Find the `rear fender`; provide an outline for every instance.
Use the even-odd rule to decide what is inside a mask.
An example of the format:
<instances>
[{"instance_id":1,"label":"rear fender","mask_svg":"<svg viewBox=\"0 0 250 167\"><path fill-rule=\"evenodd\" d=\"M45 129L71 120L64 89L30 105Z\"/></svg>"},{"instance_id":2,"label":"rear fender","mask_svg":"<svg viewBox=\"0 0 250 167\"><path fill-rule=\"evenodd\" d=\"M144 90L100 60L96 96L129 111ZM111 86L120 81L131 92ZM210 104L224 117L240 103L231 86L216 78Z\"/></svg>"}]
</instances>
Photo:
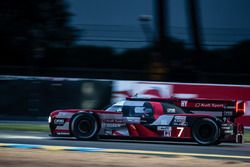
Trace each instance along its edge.
<instances>
[{"instance_id":1,"label":"rear fender","mask_svg":"<svg viewBox=\"0 0 250 167\"><path fill-rule=\"evenodd\" d=\"M222 121L219 119L215 117L207 115L208 116L204 115L198 115L200 116L196 115L194 116L188 116L187 119L190 127L192 127L199 119L204 118L212 119L214 121L219 125L217 126L221 126Z\"/></svg>"}]
</instances>

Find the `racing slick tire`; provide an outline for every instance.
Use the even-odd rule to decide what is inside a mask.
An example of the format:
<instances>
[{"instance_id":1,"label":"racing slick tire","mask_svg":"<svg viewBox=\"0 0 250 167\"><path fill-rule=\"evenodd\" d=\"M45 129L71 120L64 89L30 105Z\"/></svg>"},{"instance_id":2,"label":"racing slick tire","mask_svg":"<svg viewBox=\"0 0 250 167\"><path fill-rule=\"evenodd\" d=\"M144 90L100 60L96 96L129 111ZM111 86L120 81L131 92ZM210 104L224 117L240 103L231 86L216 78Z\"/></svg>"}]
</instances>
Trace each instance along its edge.
<instances>
[{"instance_id":1,"label":"racing slick tire","mask_svg":"<svg viewBox=\"0 0 250 167\"><path fill-rule=\"evenodd\" d=\"M85 113L81 113L83 114L78 114L72 118L72 120L70 124L70 128L71 134L75 137L80 140L95 140L97 139L97 135L99 130L99 125L96 118L91 114Z\"/></svg>"},{"instance_id":2,"label":"racing slick tire","mask_svg":"<svg viewBox=\"0 0 250 167\"><path fill-rule=\"evenodd\" d=\"M215 145L220 143L219 139L220 137L220 130L216 122L213 120L209 118L200 118L202 119L198 119L193 125L192 130L192 135L196 142L202 145L211 145L215 144Z\"/></svg>"}]
</instances>

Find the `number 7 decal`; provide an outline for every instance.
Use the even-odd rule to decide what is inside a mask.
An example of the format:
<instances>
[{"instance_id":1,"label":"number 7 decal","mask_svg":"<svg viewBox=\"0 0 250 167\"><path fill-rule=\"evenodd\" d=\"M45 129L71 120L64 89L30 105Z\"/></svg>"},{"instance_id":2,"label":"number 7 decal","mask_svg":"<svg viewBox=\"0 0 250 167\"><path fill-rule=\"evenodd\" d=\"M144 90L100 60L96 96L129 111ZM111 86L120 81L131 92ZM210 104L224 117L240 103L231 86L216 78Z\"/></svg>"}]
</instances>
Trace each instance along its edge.
<instances>
[{"instance_id":1,"label":"number 7 decal","mask_svg":"<svg viewBox=\"0 0 250 167\"><path fill-rule=\"evenodd\" d=\"M178 130L180 130L177 137L180 137L184 129L184 127L177 127Z\"/></svg>"}]
</instances>

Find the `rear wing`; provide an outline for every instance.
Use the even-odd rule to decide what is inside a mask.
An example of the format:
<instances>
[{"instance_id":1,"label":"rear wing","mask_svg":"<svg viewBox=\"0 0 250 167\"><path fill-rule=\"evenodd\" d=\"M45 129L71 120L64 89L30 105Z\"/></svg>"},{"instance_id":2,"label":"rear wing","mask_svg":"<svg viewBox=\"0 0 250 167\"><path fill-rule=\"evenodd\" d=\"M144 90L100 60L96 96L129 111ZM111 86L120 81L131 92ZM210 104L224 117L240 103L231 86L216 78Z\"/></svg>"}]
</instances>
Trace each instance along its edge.
<instances>
[{"instance_id":1,"label":"rear wing","mask_svg":"<svg viewBox=\"0 0 250 167\"><path fill-rule=\"evenodd\" d=\"M243 115L246 111L246 103L245 101L229 100L212 100L190 99L192 100L189 99L185 100L174 100L174 104L186 110L195 114L206 114L218 117L233 117L235 118Z\"/></svg>"}]
</instances>

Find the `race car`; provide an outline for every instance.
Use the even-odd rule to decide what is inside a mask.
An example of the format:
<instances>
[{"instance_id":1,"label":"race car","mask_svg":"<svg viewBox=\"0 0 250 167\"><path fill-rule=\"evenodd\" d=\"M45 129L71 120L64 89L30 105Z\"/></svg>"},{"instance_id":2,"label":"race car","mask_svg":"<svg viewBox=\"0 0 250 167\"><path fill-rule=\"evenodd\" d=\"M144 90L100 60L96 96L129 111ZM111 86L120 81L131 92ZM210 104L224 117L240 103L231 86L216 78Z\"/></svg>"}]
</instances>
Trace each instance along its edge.
<instances>
[{"instance_id":1,"label":"race car","mask_svg":"<svg viewBox=\"0 0 250 167\"><path fill-rule=\"evenodd\" d=\"M243 143L244 127L235 120L239 117L243 115L246 109L246 105L244 101L228 100L187 99L163 98L127 98L126 100L118 102L101 110L97 110L69 109L53 111L50 115L48 120L51 132L50 136L64 136L75 137L81 140L94 140L105 137L112 138L135 139L139 139L170 140L182 142L183 141L194 141L202 145L213 145L218 144L224 141L229 142Z\"/></svg>"}]
</instances>

